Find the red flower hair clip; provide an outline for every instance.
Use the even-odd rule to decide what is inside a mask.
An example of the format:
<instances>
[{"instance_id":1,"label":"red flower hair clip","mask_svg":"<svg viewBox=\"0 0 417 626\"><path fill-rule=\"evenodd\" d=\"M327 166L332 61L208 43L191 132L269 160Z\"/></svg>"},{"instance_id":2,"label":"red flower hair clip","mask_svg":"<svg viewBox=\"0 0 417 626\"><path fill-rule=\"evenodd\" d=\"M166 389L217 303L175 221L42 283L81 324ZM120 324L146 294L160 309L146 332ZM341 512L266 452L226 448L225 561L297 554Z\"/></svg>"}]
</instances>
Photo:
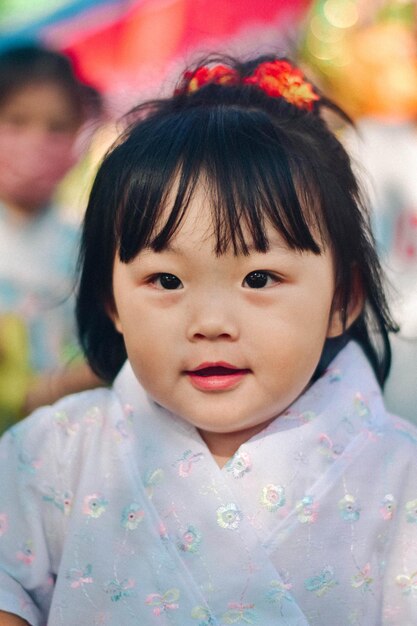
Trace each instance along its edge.
<instances>
[{"instance_id":1,"label":"red flower hair clip","mask_svg":"<svg viewBox=\"0 0 417 626\"><path fill-rule=\"evenodd\" d=\"M249 77L241 79L234 69L220 64L212 66L200 66L193 72L185 72L181 86L176 90L176 94L186 93L193 93L207 84L232 85L242 84L255 86L265 92L268 96L276 98L282 97L288 102L299 108L311 111L315 102L321 98L315 92L312 84L306 81L302 72L285 60L275 60L260 63Z\"/></svg>"},{"instance_id":2,"label":"red flower hair clip","mask_svg":"<svg viewBox=\"0 0 417 626\"><path fill-rule=\"evenodd\" d=\"M196 91L207 84L212 83L224 85L238 84L239 80L237 72L231 68L221 64L210 67L206 66L201 66L192 72L184 72L183 83L177 91L180 92L191 93Z\"/></svg>"},{"instance_id":3,"label":"red flower hair clip","mask_svg":"<svg viewBox=\"0 0 417 626\"><path fill-rule=\"evenodd\" d=\"M252 84L263 90L267 94L272 97L282 97L288 102L302 109L312 110L314 102L320 100L319 96L315 93L311 84L305 80L302 72L287 61L283 60L276 60L269 62L264 62L259 64L251 76L243 79L243 84Z\"/></svg>"}]
</instances>

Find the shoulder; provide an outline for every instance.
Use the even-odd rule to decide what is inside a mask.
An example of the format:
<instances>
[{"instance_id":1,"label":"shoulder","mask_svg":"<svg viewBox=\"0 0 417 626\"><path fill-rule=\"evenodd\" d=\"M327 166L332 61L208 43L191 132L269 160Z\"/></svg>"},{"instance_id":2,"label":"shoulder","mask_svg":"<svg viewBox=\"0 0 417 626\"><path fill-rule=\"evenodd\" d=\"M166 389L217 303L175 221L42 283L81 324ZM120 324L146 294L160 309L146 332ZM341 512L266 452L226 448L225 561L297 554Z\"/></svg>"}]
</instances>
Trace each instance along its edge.
<instances>
[{"instance_id":1,"label":"shoulder","mask_svg":"<svg viewBox=\"0 0 417 626\"><path fill-rule=\"evenodd\" d=\"M110 387L100 387L66 396L52 405L40 408L7 431L0 440L3 445L26 445L38 450L46 449L51 450L59 459L61 450L80 445L86 449L95 439L104 443L109 439L111 446L114 439L128 438L131 424L131 408L130 403L132 395L143 402L141 395L142 390L134 375L129 363L127 361Z\"/></svg>"},{"instance_id":2,"label":"shoulder","mask_svg":"<svg viewBox=\"0 0 417 626\"><path fill-rule=\"evenodd\" d=\"M398 449L401 453L411 457L410 460L417 464L417 426L411 422L399 416L387 414L386 443L394 449Z\"/></svg>"},{"instance_id":3,"label":"shoulder","mask_svg":"<svg viewBox=\"0 0 417 626\"><path fill-rule=\"evenodd\" d=\"M369 444L366 450L369 457L364 462L376 482L382 479L392 484L394 489L407 500L417 498L417 429L415 425L400 417L393 415L387 414L385 422L381 429L370 433ZM374 461L369 464L370 457Z\"/></svg>"},{"instance_id":4,"label":"shoulder","mask_svg":"<svg viewBox=\"0 0 417 626\"><path fill-rule=\"evenodd\" d=\"M89 451L105 444L106 438L116 427L122 411L120 402L112 389L101 388L67 396L53 405L41 408L6 432L2 438L0 448L0 459L5 456L13 458L18 470L28 476L35 475L40 476L54 471L58 466L62 469L67 464L73 465L81 464Z\"/></svg>"},{"instance_id":5,"label":"shoulder","mask_svg":"<svg viewBox=\"0 0 417 626\"><path fill-rule=\"evenodd\" d=\"M66 219L61 215L57 211L54 216L54 223L53 225L56 231L57 235L64 241L68 243L68 245L73 245L78 244L80 237L81 233L81 229L79 225Z\"/></svg>"},{"instance_id":6,"label":"shoulder","mask_svg":"<svg viewBox=\"0 0 417 626\"><path fill-rule=\"evenodd\" d=\"M60 276L64 277L73 276L75 268L81 232L80 227L63 216L55 205L52 205L47 208L42 215L38 216L27 233L28 245L36 258L43 269L47 268L47 275Z\"/></svg>"},{"instance_id":7,"label":"shoulder","mask_svg":"<svg viewBox=\"0 0 417 626\"><path fill-rule=\"evenodd\" d=\"M64 246L64 249L73 247L78 245L81 231L80 225L70 220L62 214L61 210L56 206L52 204L39 220L37 226L39 231L39 235L44 237L47 235L50 242Z\"/></svg>"}]
</instances>

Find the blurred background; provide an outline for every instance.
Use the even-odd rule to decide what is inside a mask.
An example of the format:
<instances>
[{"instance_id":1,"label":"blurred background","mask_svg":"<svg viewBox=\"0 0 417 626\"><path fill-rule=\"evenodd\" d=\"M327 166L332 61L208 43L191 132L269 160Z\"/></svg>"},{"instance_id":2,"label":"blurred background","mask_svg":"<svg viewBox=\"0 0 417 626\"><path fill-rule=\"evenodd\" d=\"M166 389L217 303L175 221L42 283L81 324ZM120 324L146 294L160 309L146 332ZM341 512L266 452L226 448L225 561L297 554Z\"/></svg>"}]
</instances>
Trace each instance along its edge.
<instances>
[{"instance_id":1,"label":"blurred background","mask_svg":"<svg viewBox=\"0 0 417 626\"><path fill-rule=\"evenodd\" d=\"M118 120L132 106L142 100L172 90L173 81L180 71L197 56L214 51L246 55L273 51L286 54L299 62L319 87L345 109L356 123L356 131L341 127L335 128L349 151L369 199L374 231L390 285L390 299L402 332L394 338L394 367L386 391L388 405L397 412L417 422L417 9L415 0L201 0L34 0L2 0L0 4L0 53L10 47L37 41L68 56L78 79L102 95L100 113L86 135L88 139L81 158L57 187L56 201L64 215L76 224L81 220L94 171L102 155L117 133Z\"/></svg>"}]
</instances>

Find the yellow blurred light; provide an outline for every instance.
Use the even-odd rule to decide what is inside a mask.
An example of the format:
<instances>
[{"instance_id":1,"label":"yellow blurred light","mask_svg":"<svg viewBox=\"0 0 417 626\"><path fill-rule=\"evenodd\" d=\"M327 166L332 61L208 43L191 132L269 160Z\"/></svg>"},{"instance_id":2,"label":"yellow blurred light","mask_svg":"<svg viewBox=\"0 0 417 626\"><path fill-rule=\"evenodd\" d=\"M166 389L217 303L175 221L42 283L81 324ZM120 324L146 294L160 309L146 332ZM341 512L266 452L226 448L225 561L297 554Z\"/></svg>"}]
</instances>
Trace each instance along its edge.
<instances>
[{"instance_id":1,"label":"yellow blurred light","mask_svg":"<svg viewBox=\"0 0 417 626\"><path fill-rule=\"evenodd\" d=\"M332 26L345 29L350 28L356 24L359 18L358 9L356 3L352 0L327 0L324 5L323 10L325 17Z\"/></svg>"},{"instance_id":2,"label":"yellow blurred light","mask_svg":"<svg viewBox=\"0 0 417 626\"><path fill-rule=\"evenodd\" d=\"M321 41L329 43L336 43L341 40L344 34L344 31L337 27L335 28L326 22L317 15L315 15L312 19L310 23L310 29L314 36Z\"/></svg>"},{"instance_id":3,"label":"yellow blurred light","mask_svg":"<svg viewBox=\"0 0 417 626\"><path fill-rule=\"evenodd\" d=\"M339 52L338 50L338 55L334 57L334 65L339 68L346 67L352 64L352 61L350 56L346 50L340 50Z\"/></svg>"},{"instance_id":4,"label":"yellow blurred light","mask_svg":"<svg viewBox=\"0 0 417 626\"><path fill-rule=\"evenodd\" d=\"M337 50L334 45L321 41L323 40L318 39L311 33L309 33L306 43L308 49L310 53L314 57L322 61L330 61L334 58L337 53Z\"/></svg>"}]
</instances>

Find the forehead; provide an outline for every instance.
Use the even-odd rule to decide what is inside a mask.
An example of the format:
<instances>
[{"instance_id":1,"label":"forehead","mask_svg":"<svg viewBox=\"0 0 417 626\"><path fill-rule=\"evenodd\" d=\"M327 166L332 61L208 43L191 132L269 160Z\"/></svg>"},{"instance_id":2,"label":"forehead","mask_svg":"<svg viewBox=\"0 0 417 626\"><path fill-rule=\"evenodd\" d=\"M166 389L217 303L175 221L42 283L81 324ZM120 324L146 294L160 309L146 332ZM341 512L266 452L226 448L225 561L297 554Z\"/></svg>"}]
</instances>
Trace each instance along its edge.
<instances>
[{"instance_id":1,"label":"forehead","mask_svg":"<svg viewBox=\"0 0 417 626\"><path fill-rule=\"evenodd\" d=\"M63 86L51 81L30 83L15 90L6 98L0 106L0 117L6 119L15 115L24 116L27 120L31 119L39 121L60 120L76 125L78 121L78 112L73 101Z\"/></svg>"},{"instance_id":2,"label":"forehead","mask_svg":"<svg viewBox=\"0 0 417 626\"><path fill-rule=\"evenodd\" d=\"M107 162L107 174L114 180L111 164L120 172L119 182L126 191L116 207L116 240L121 260L129 262L143 247L150 247L157 251L163 250L181 229L205 226L205 235L214 234L216 241L216 253L221 254L232 248L234 253L246 253L249 244L253 244L258 251L268 250L268 225L281 234L290 248L320 253L325 229L316 178L316 168L310 166L311 156L302 159L297 150L281 137L268 120L264 121L267 127L262 130L247 115L225 120L218 114L209 128L191 114L186 120L162 116L162 120L146 119L130 130L126 140L117 146Z\"/></svg>"},{"instance_id":3,"label":"forehead","mask_svg":"<svg viewBox=\"0 0 417 626\"><path fill-rule=\"evenodd\" d=\"M218 255L219 221L219 210L213 197L212 189L206 178L202 177L197 182L177 229L164 247L169 250L178 251L183 247L197 250L209 244L214 252ZM271 247L286 250L291 249L288 243L281 232L270 220L266 219L262 227L266 240L266 250ZM167 197L165 204L155 228L156 233L169 219L178 189L178 181L176 180ZM251 253L260 249L256 244L256 238L247 220L243 219L240 226L245 244L245 253ZM233 245L231 240L222 252L227 253ZM242 249L236 252L241 253Z\"/></svg>"}]
</instances>

